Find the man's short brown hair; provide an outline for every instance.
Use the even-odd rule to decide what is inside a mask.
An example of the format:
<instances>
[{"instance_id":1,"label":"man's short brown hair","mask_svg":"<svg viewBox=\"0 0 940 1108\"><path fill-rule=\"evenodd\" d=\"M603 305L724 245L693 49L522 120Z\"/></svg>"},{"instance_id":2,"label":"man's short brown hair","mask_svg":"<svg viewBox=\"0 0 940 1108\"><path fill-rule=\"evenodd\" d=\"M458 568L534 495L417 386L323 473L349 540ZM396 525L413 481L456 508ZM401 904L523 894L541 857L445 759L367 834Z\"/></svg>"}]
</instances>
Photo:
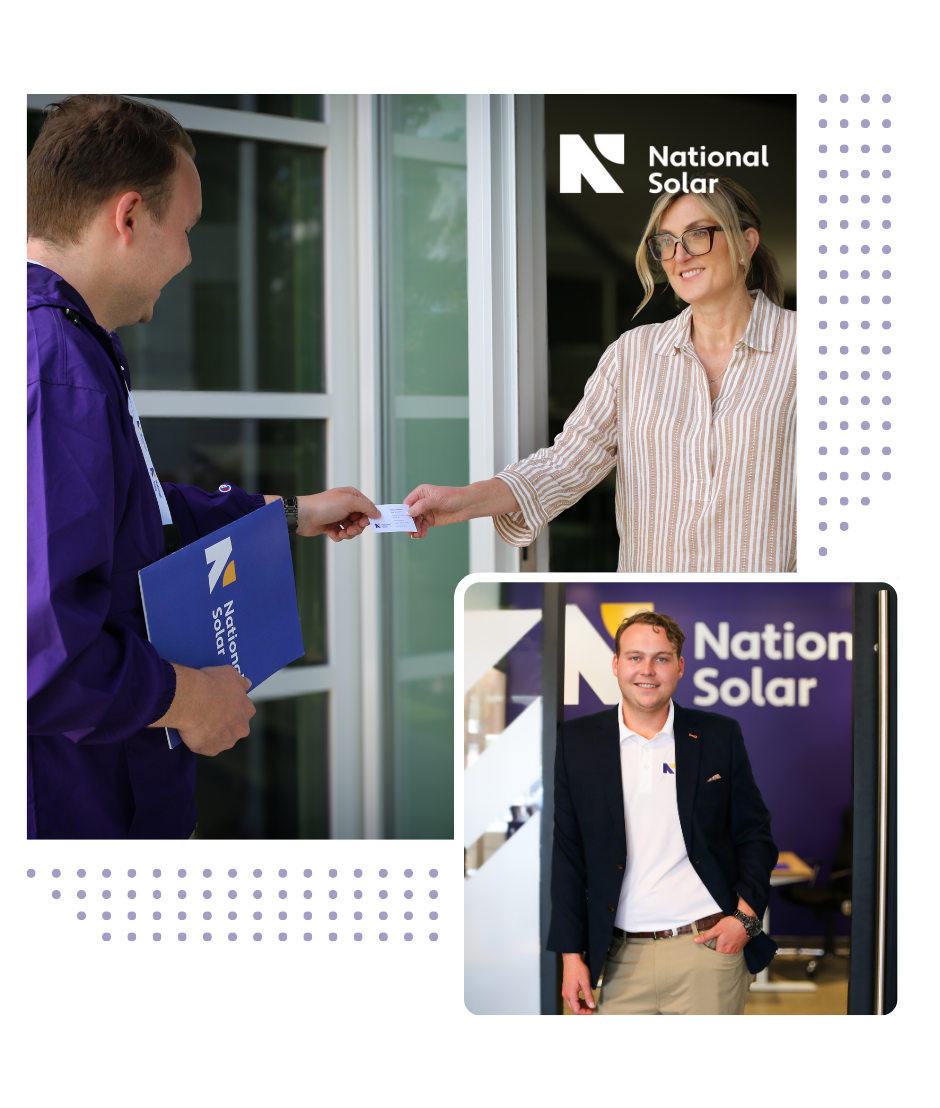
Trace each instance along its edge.
<instances>
[{"instance_id":1,"label":"man's short brown hair","mask_svg":"<svg viewBox=\"0 0 940 1108\"><path fill-rule=\"evenodd\" d=\"M686 638L676 621L666 614L646 610L635 613L621 623L618 628L615 637L615 652L619 657L621 636L630 627L635 624L649 625L662 630L676 651L677 658L681 658L683 644Z\"/></svg>"},{"instance_id":2,"label":"man's short brown hair","mask_svg":"<svg viewBox=\"0 0 940 1108\"><path fill-rule=\"evenodd\" d=\"M179 150L194 158L195 149L187 133L173 116L158 108L124 96L110 95L74 95L46 108L47 117L27 162L27 204L28 236L61 246L79 242L98 205L125 191L138 191L157 222L165 215L171 192L171 180L177 166Z\"/></svg>"}]
</instances>

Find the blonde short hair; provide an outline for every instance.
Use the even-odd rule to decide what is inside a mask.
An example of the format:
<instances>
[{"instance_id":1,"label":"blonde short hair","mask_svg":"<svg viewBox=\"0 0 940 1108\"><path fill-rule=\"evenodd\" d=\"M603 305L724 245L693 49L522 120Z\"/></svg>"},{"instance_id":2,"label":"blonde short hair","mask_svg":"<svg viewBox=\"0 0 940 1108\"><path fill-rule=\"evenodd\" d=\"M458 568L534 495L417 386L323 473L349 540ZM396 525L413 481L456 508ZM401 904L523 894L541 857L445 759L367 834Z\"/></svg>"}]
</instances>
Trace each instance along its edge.
<instances>
[{"instance_id":1,"label":"blonde short hair","mask_svg":"<svg viewBox=\"0 0 940 1108\"><path fill-rule=\"evenodd\" d=\"M761 240L753 256L749 258L744 232L749 226L760 232L761 224L760 210L754 198L738 183L724 176L711 177L707 180L717 182L710 192L694 193L695 198L709 217L722 227L727 237L730 257L744 258L743 279L748 290L760 289L775 304L783 306L783 283L778 264L773 254ZM662 193L654 204L636 254L635 265L646 294L633 316L639 314L653 296L656 280L663 272L660 264L649 258L647 243L648 236L658 233L663 216L677 200L688 194L684 193Z\"/></svg>"}]
</instances>

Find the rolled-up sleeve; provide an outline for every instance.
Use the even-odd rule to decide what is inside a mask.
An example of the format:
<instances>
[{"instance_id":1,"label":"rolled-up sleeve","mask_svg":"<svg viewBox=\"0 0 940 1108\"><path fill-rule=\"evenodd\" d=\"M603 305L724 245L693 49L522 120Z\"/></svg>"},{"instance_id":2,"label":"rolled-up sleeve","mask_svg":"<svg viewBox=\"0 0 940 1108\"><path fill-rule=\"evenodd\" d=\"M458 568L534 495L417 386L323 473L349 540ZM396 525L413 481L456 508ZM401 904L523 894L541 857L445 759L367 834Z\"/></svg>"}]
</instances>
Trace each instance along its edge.
<instances>
[{"instance_id":1,"label":"rolled-up sleeve","mask_svg":"<svg viewBox=\"0 0 940 1108\"><path fill-rule=\"evenodd\" d=\"M173 696L166 665L149 642L113 614L140 604L135 572L115 574L113 563L114 540L121 499L126 493L128 461L116 459L116 452L126 452L120 417L105 392L38 379L28 385L28 730L31 735L62 735L78 744L123 741L158 719Z\"/></svg>"},{"instance_id":2,"label":"rolled-up sleeve","mask_svg":"<svg viewBox=\"0 0 940 1108\"><path fill-rule=\"evenodd\" d=\"M529 546L548 523L602 481L616 464L618 413L620 408L618 343L608 348L586 385L583 398L567 420L553 445L512 464L495 476L511 487L521 511L494 517L494 524L499 535L506 543L516 546Z\"/></svg>"}]
</instances>

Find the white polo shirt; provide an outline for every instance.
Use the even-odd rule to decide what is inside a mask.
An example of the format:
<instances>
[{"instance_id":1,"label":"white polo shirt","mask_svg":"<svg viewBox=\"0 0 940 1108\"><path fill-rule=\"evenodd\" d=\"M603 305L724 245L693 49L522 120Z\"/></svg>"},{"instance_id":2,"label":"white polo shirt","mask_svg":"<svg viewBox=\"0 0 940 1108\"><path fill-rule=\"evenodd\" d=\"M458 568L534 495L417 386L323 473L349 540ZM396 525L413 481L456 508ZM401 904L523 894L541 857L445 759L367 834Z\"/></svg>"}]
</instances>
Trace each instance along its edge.
<instances>
[{"instance_id":1,"label":"white polo shirt","mask_svg":"<svg viewBox=\"0 0 940 1108\"><path fill-rule=\"evenodd\" d=\"M661 930L682 926L721 911L701 881L688 857L679 820L676 796L674 706L671 702L665 727L651 741L633 732L624 724L622 704L619 715L621 768L627 848L626 866L615 923L625 931L638 932Z\"/></svg>"}]
</instances>

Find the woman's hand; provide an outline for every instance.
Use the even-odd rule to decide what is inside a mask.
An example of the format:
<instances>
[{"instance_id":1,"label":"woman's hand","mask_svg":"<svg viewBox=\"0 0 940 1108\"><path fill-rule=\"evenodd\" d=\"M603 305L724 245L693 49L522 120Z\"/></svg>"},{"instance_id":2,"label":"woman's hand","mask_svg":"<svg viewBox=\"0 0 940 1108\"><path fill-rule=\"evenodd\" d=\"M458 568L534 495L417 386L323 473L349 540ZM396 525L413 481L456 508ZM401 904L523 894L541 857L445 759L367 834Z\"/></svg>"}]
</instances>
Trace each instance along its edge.
<instances>
[{"instance_id":1,"label":"woman's hand","mask_svg":"<svg viewBox=\"0 0 940 1108\"><path fill-rule=\"evenodd\" d=\"M521 510L515 497L508 485L497 477L462 487L420 485L403 500L416 524L418 530L411 537L424 539L430 527L441 526L480 517L501 515Z\"/></svg>"}]
</instances>

